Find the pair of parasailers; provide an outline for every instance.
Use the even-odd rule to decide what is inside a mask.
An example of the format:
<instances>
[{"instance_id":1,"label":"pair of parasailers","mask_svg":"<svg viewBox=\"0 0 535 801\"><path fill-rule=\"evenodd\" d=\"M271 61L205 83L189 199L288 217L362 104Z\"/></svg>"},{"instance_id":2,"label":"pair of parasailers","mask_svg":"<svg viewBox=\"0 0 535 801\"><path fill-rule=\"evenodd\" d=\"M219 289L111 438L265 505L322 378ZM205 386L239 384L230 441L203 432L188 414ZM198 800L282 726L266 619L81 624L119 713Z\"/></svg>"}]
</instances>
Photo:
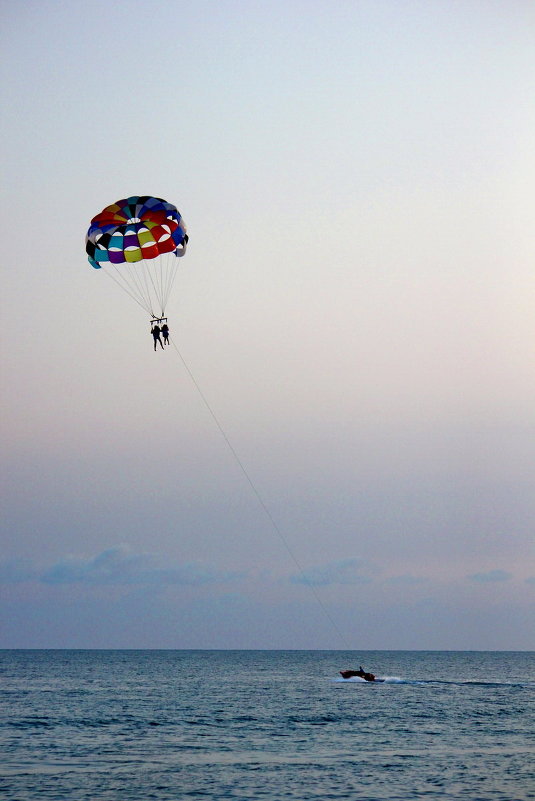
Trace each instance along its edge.
<instances>
[{"instance_id":1,"label":"pair of parasailers","mask_svg":"<svg viewBox=\"0 0 535 801\"><path fill-rule=\"evenodd\" d=\"M154 351L156 351L158 341L163 350L164 346L160 337L160 334L163 335L164 343L169 346L169 329L167 323L164 323L160 329L158 323L155 323L151 329L151 333L153 337L154 343Z\"/></svg>"}]
</instances>

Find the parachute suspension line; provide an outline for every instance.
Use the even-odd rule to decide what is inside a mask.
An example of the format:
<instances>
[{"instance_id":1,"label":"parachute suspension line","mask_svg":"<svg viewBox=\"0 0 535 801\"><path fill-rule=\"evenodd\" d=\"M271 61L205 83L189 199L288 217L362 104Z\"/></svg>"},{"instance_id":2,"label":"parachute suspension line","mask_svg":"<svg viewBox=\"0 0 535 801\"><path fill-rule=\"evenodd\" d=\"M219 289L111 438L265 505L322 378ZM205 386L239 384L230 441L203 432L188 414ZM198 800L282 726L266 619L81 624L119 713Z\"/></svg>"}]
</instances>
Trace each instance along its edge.
<instances>
[{"instance_id":1,"label":"parachute suspension line","mask_svg":"<svg viewBox=\"0 0 535 801\"><path fill-rule=\"evenodd\" d=\"M146 280L147 273L151 284L154 291L155 297L158 304L161 308L161 299L158 292L154 279L152 275L152 272L147 270L145 262L140 262L143 266L144 275ZM159 317L163 315L160 314L154 315ZM160 258L162 257L157 257ZM149 294L150 296L150 291Z\"/></svg>"},{"instance_id":2,"label":"parachute suspension line","mask_svg":"<svg viewBox=\"0 0 535 801\"><path fill-rule=\"evenodd\" d=\"M115 276L108 269L104 268L102 272L111 279L139 305L142 309L150 314L152 314L150 307L143 300L143 298L139 299L134 294L129 288L125 282L120 280ZM117 267L115 270L118 273Z\"/></svg>"},{"instance_id":3,"label":"parachute suspension line","mask_svg":"<svg viewBox=\"0 0 535 801\"><path fill-rule=\"evenodd\" d=\"M161 253L157 258L154 271L154 287L159 309L159 313L163 316L162 301L162 294L161 290L162 280L162 273L164 257Z\"/></svg>"},{"instance_id":4,"label":"parachute suspension line","mask_svg":"<svg viewBox=\"0 0 535 801\"><path fill-rule=\"evenodd\" d=\"M164 294L164 312L174 284L176 276L178 272L179 258L172 254L168 254L168 269L165 293Z\"/></svg>"},{"instance_id":5,"label":"parachute suspension line","mask_svg":"<svg viewBox=\"0 0 535 801\"><path fill-rule=\"evenodd\" d=\"M169 254L166 253L160 256L159 283L159 295L162 314L165 314L165 293L164 288L165 286L168 268L168 258Z\"/></svg>"},{"instance_id":6,"label":"parachute suspension line","mask_svg":"<svg viewBox=\"0 0 535 801\"><path fill-rule=\"evenodd\" d=\"M162 305L163 313L165 313L165 307L167 303L167 287L169 279L170 265L169 253L165 253L165 260L163 260L161 278L161 287Z\"/></svg>"},{"instance_id":7,"label":"parachute suspension line","mask_svg":"<svg viewBox=\"0 0 535 801\"><path fill-rule=\"evenodd\" d=\"M158 299L151 273L145 260L138 262L140 274L140 280L143 280L145 294L148 300L151 310L151 315L154 317L161 317L158 307ZM148 278L149 279L154 291L151 291Z\"/></svg>"},{"instance_id":8,"label":"parachute suspension line","mask_svg":"<svg viewBox=\"0 0 535 801\"><path fill-rule=\"evenodd\" d=\"M145 261L141 261L137 263L138 267L138 279L140 283L143 282L143 291L148 301L151 311L151 316L155 317L159 316L153 311L153 305L151 293L147 278L147 274Z\"/></svg>"},{"instance_id":9,"label":"parachute suspension line","mask_svg":"<svg viewBox=\"0 0 535 801\"><path fill-rule=\"evenodd\" d=\"M282 531L262 497L229 439L219 420L177 346L170 336L171 344L178 355L186 371L235 460L260 505L283 544L286 550L299 571L303 580L314 596L318 604L345 646L347 650L352 650L351 646L321 599L314 586L307 578L304 569L288 543Z\"/></svg>"},{"instance_id":10,"label":"parachute suspension line","mask_svg":"<svg viewBox=\"0 0 535 801\"><path fill-rule=\"evenodd\" d=\"M144 288L142 281L142 275L140 275L140 271L138 265L140 263L133 263L128 273L131 278L131 282L136 288L139 294L144 300L147 305L147 311L148 309L153 317L151 297L146 287Z\"/></svg>"},{"instance_id":11,"label":"parachute suspension line","mask_svg":"<svg viewBox=\"0 0 535 801\"><path fill-rule=\"evenodd\" d=\"M158 257L159 262L153 271L149 270L147 262L142 260L136 263L129 263L126 270L115 264L109 263L101 271L108 276L142 308L154 318L159 318L165 316L165 310L178 269L177 258L172 254L163 254Z\"/></svg>"},{"instance_id":12,"label":"parachute suspension line","mask_svg":"<svg viewBox=\"0 0 535 801\"><path fill-rule=\"evenodd\" d=\"M165 314L165 308L167 304L168 298L168 292L169 276L171 269L171 257L175 259L174 255L174 251L166 253L162 271L162 306Z\"/></svg>"}]
</instances>

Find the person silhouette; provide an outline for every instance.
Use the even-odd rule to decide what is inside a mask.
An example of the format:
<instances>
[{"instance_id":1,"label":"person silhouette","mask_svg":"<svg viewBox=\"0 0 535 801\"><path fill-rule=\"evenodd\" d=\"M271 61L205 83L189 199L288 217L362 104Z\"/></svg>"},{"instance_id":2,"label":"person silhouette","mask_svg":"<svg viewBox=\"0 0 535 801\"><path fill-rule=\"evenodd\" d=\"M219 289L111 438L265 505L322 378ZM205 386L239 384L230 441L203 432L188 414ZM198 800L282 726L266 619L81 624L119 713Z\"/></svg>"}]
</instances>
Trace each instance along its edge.
<instances>
[{"instance_id":1,"label":"person silhouette","mask_svg":"<svg viewBox=\"0 0 535 801\"><path fill-rule=\"evenodd\" d=\"M161 332L163 336L164 343L169 346L169 329L167 323L164 323L161 328Z\"/></svg>"},{"instance_id":2,"label":"person silhouette","mask_svg":"<svg viewBox=\"0 0 535 801\"><path fill-rule=\"evenodd\" d=\"M157 342L160 342L159 343L163 350L164 347L161 340L160 336L161 330L157 323L152 327L151 332L153 337L154 343L154 351L156 351Z\"/></svg>"}]
</instances>

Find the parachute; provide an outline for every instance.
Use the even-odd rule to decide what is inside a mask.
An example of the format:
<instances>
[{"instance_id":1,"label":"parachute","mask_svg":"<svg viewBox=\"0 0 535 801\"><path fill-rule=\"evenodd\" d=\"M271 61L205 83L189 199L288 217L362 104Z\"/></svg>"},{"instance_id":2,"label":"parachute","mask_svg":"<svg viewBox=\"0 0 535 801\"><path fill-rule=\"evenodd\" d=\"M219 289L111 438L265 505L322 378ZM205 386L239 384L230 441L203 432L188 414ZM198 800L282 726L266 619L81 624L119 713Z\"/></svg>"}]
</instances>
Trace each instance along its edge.
<instances>
[{"instance_id":1,"label":"parachute","mask_svg":"<svg viewBox=\"0 0 535 801\"><path fill-rule=\"evenodd\" d=\"M185 254L188 240L186 225L176 207L163 199L149 196L134 196L120 200L105 208L92 219L86 237L86 250L89 262L95 269L103 269L137 303L155 319L163 319L166 307L177 272L178 258Z\"/></svg>"}]
</instances>

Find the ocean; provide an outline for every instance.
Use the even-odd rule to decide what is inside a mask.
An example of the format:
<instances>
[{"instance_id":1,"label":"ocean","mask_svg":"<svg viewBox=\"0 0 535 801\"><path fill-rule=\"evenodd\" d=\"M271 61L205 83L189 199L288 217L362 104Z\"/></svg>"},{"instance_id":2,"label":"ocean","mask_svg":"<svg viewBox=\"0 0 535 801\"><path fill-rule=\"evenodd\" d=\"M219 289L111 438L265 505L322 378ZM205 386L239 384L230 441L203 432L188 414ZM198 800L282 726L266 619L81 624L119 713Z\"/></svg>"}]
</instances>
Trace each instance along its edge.
<instances>
[{"instance_id":1,"label":"ocean","mask_svg":"<svg viewBox=\"0 0 535 801\"><path fill-rule=\"evenodd\" d=\"M524 801L535 798L535 653L503 652L115 650L0 650L0 796L7 801L38 799L78 801L176 801L183 799L268 801L313 800L417 801L423 799L482 801ZM386 681L372 684L359 679L342 680L337 671L361 665Z\"/></svg>"}]
</instances>

